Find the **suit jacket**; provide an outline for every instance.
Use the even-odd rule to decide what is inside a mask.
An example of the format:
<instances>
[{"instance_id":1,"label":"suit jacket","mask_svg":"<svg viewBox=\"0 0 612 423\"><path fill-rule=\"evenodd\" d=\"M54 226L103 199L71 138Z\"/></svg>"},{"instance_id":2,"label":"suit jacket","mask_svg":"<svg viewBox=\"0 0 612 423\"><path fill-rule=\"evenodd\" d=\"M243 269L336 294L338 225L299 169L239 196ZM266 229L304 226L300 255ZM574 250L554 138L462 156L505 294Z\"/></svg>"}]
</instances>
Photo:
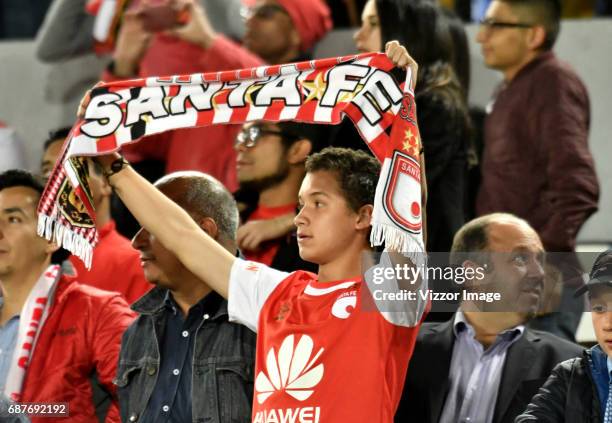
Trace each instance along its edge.
<instances>
[{"instance_id":1,"label":"suit jacket","mask_svg":"<svg viewBox=\"0 0 612 423\"><path fill-rule=\"evenodd\" d=\"M405 385L395 419L395 423L438 423L442 413L446 396L450 387L449 373L455 337L453 329L454 316L450 321L439 323L424 323L420 330L413 355L410 361ZM493 423L512 423L517 416L524 411L532 398L551 373L552 369L560 362L580 355L583 349L578 345L569 342L549 333L525 328L523 335L511 345L507 353L502 372L497 401L494 413Z\"/></svg>"}]
</instances>

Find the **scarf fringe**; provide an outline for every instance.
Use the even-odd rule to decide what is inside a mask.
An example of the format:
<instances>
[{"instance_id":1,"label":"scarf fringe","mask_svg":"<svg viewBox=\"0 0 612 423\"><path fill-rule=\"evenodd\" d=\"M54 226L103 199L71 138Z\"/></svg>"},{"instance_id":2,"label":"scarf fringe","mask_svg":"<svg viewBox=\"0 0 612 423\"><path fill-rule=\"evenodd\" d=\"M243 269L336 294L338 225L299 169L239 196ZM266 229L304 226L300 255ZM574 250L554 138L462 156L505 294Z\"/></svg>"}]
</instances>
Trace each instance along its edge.
<instances>
[{"instance_id":1,"label":"scarf fringe","mask_svg":"<svg viewBox=\"0 0 612 423\"><path fill-rule=\"evenodd\" d=\"M62 224L54 217L39 213L38 218L38 235L56 243L58 246L62 247L81 259L85 265L87 269L91 269L93 251L93 247L88 240L80 234L76 233L69 227Z\"/></svg>"},{"instance_id":2,"label":"scarf fringe","mask_svg":"<svg viewBox=\"0 0 612 423\"><path fill-rule=\"evenodd\" d=\"M386 249L393 251L401 252L404 256L409 258L416 263L420 263L423 259L425 251L424 247L417 237L394 226L388 225L383 223L375 222L372 226L370 241L372 246L379 246L384 244Z\"/></svg>"}]
</instances>

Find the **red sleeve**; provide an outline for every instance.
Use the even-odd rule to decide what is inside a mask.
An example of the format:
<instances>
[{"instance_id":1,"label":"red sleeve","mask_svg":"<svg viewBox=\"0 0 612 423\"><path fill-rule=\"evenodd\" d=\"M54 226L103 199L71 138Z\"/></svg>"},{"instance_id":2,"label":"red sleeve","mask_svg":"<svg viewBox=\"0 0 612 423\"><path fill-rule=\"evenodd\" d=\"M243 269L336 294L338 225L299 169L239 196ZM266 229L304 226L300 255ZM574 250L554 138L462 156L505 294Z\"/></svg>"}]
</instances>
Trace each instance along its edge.
<instances>
[{"instance_id":1,"label":"red sleeve","mask_svg":"<svg viewBox=\"0 0 612 423\"><path fill-rule=\"evenodd\" d=\"M101 384L113 397L113 405L117 406L116 395L116 387L112 382L115 377L119 354L122 335L126 329L132 322L136 315L128 306L124 299L118 294L111 297L104 297L104 301L94 307L97 312L94 326L92 356L98 379Z\"/></svg>"},{"instance_id":2,"label":"red sleeve","mask_svg":"<svg viewBox=\"0 0 612 423\"><path fill-rule=\"evenodd\" d=\"M576 236L582 225L597 208L599 193L599 187L592 157L588 145L589 121L590 117L588 92L576 75L564 72L546 73L539 83L543 91L540 97L544 102L540 108L540 132L545 153L548 157L546 168L549 186L541 201L549 202L552 213L547 223L540 233L546 249L550 251L570 251L574 249Z\"/></svg>"},{"instance_id":3,"label":"red sleeve","mask_svg":"<svg viewBox=\"0 0 612 423\"><path fill-rule=\"evenodd\" d=\"M105 418L105 423L121 423L119 409L116 401L113 401L110 406L107 412L107 414Z\"/></svg>"}]
</instances>

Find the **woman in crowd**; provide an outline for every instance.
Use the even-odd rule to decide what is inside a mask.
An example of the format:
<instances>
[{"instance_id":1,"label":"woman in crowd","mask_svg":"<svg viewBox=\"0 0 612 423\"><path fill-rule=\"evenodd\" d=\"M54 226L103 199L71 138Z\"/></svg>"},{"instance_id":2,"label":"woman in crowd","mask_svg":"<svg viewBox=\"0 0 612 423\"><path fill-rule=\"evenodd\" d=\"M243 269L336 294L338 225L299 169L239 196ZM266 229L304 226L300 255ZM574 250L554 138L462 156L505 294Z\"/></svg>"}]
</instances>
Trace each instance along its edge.
<instances>
[{"instance_id":1,"label":"woman in crowd","mask_svg":"<svg viewBox=\"0 0 612 423\"><path fill-rule=\"evenodd\" d=\"M364 8L361 27L354 37L358 49L363 52L381 51L387 41L396 39L409 50L419 66L419 71L415 94L417 113L425 157L428 192L427 214L428 218L427 237L427 250L431 252L449 252L454 234L464 222L464 199L466 171L466 153L469 123L465 92L459 81L453 66L455 59L454 44L449 25L449 20L434 2L426 0L369 0ZM467 52L456 52L463 55Z\"/></svg>"}]
</instances>

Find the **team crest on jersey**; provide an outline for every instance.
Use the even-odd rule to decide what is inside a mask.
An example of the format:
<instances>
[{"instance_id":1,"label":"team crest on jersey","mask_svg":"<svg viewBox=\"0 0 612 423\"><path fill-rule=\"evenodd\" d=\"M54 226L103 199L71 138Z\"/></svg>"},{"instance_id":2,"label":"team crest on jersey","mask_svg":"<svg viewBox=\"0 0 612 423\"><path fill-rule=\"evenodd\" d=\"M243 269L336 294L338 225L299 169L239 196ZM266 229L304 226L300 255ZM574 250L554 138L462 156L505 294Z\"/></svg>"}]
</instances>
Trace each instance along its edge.
<instances>
[{"instance_id":1,"label":"team crest on jersey","mask_svg":"<svg viewBox=\"0 0 612 423\"><path fill-rule=\"evenodd\" d=\"M274 320L279 321L284 320L289 312L290 312L291 308L290 302L284 302L280 305L278 314L274 317Z\"/></svg>"},{"instance_id":2,"label":"team crest on jersey","mask_svg":"<svg viewBox=\"0 0 612 423\"><path fill-rule=\"evenodd\" d=\"M307 335L301 335L296 345L295 340L296 336L292 334L284 339L276 355L275 348L270 348L266 357L266 369L258 373L255 382L256 398L258 403L262 404L275 392L283 391L298 401L306 401L314 392L314 387L323 379L324 369L323 363L316 363L325 349L321 348L314 354L314 343L311 337Z\"/></svg>"},{"instance_id":3,"label":"team crest on jersey","mask_svg":"<svg viewBox=\"0 0 612 423\"><path fill-rule=\"evenodd\" d=\"M384 193L384 208L387 215L394 223L408 232L416 234L420 233L422 227L420 197L420 169L418 164L415 159L396 150L391 163L391 168L389 174Z\"/></svg>"},{"instance_id":4,"label":"team crest on jersey","mask_svg":"<svg viewBox=\"0 0 612 423\"><path fill-rule=\"evenodd\" d=\"M347 319L351 314L355 308L357 303L357 291L354 290L341 294L338 298L334 303L331 310L332 315L338 318L343 319Z\"/></svg>"}]
</instances>

